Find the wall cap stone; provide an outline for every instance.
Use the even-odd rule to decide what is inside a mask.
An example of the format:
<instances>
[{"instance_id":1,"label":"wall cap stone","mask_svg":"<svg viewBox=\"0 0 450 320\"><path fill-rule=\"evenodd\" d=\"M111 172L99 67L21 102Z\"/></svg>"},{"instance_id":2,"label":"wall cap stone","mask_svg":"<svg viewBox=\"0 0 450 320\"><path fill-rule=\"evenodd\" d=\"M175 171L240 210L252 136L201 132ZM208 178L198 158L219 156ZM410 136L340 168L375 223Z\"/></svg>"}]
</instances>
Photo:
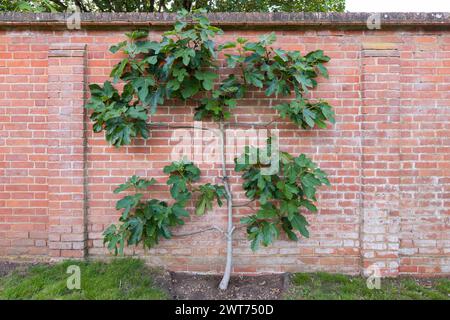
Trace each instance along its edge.
<instances>
[{"instance_id":1,"label":"wall cap stone","mask_svg":"<svg viewBox=\"0 0 450 320\"><path fill-rule=\"evenodd\" d=\"M295 26L336 28L351 27L367 28L367 21L374 13L306 13L298 12L296 13L211 13L207 15L214 25L226 27L284 27ZM122 26L130 26L135 25L168 27L174 22L176 14L171 13L81 13L81 27ZM392 26L450 26L450 12L422 13L405 13L388 12L379 14L382 28ZM66 20L72 13L39 13L35 14L29 13L6 12L0 14L0 27L11 26L24 26L33 27L42 26L53 27L66 25Z\"/></svg>"}]
</instances>

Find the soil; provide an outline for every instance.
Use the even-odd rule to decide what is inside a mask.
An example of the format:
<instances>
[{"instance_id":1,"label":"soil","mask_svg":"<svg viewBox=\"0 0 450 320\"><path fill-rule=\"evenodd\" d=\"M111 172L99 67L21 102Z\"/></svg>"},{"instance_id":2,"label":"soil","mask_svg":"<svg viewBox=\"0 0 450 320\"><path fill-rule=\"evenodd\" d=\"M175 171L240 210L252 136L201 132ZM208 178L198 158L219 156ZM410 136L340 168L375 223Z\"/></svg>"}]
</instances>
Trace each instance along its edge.
<instances>
[{"instance_id":1,"label":"soil","mask_svg":"<svg viewBox=\"0 0 450 320\"><path fill-rule=\"evenodd\" d=\"M283 293L287 290L288 282L288 275L280 274L257 276L236 276L231 278L228 289L224 291L217 289L222 276L210 275L196 275L184 273L170 273L171 279L170 293L175 300L227 300L231 299L236 300L274 300L281 299Z\"/></svg>"}]
</instances>

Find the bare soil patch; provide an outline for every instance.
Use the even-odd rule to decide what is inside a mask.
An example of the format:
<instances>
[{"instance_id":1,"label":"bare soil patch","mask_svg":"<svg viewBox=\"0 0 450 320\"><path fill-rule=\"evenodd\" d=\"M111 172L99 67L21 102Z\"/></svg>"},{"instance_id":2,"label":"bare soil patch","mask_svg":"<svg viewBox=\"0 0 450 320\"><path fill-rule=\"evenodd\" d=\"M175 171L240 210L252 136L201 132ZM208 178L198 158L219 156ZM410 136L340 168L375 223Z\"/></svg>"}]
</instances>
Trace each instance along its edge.
<instances>
[{"instance_id":1,"label":"bare soil patch","mask_svg":"<svg viewBox=\"0 0 450 320\"><path fill-rule=\"evenodd\" d=\"M228 290L224 291L217 289L222 276L210 275L198 275L183 273L171 273L171 287L170 292L173 298L179 300L216 300L220 299L227 300L274 300L281 299L283 294L287 288L288 284L288 276L281 274L254 276L235 276L231 278Z\"/></svg>"}]
</instances>

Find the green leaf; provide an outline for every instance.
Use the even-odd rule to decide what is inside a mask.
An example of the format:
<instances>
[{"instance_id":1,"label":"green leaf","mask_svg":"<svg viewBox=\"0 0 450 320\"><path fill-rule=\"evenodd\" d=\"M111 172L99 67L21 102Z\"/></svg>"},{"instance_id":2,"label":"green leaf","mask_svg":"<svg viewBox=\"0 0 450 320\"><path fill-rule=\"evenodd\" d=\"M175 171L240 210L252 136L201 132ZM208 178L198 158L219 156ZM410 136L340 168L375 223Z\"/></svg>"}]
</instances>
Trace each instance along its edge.
<instances>
[{"instance_id":1,"label":"green leaf","mask_svg":"<svg viewBox=\"0 0 450 320\"><path fill-rule=\"evenodd\" d=\"M288 61L288 57L286 55L286 51L279 49L275 49L274 51L277 56L284 62L287 62Z\"/></svg>"},{"instance_id":2,"label":"green leaf","mask_svg":"<svg viewBox=\"0 0 450 320\"><path fill-rule=\"evenodd\" d=\"M311 202L310 201L305 199L300 201L300 205L304 206L306 208L312 212L316 212L318 211L316 206Z\"/></svg>"},{"instance_id":3,"label":"green leaf","mask_svg":"<svg viewBox=\"0 0 450 320\"><path fill-rule=\"evenodd\" d=\"M274 218L276 217L278 213L276 209L272 203L267 203L263 205L260 208L255 216L259 219L269 219Z\"/></svg>"},{"instance_id":4,"label":"green leaf","mask_svg":"<svg viewBox=\"0 0 450 320\"><path fill-rule=\"evenodd\" d=\"M226 43L219 45L218 50L220 50L220 51L225 49L234 48L236 47L236 43L234 42L226 42Z\"/></svg>"},{"instance_id":5,"label":"green leaf","mask_svg":"<svg viewBox=\"0 0 450 320\"><path fill-rule=\"evenodd\" d=\"M299 209L298 208L299 206L296 200L291 200L287 201L283 200L281 202L280 209L282 213L287 215L290 216L297 214Z\"/></svg>"},{"instance_id":6,"label":"green leaf","mask_svg":"<svg viewBox=\"0 0 450 320\"><path fill-rule=\"evenodd\" d=\"M112 85L110 81L105 81L104 84L102 94L103 92L103 97L108 98L112 98L115 92L117 92L117 91Z\"/></svg>"},{"instance_id":7,"label":"green leaf","mask_svg":"<svg viewBox=\"0 0 450 320\"><path fill-rule=\"evenodd\" d=\"M156 84L155 80L153 76L145 76L147 77L143 77L137 78L131 82L137 93L140 101L146 105L148 105L149 96L150 88L152 87Z\"/></svg>"},{"instance_id":8,"label":"green leaf","mask_svg":"<svg viewBox=\"0 0 450 320\"><path fill-rule=\"evenodd\" d=\"M196 212L195 210L196 215L203 215L205 213L207 205L207 199L203 198L201 198L201 200L197 202L196 207Z\"/></svg>"},{"instance_id":9,"label":"green leaf","mask_svg":"<svg viewBox=\"0 0 450 320\"><path fill-rule=\"evenodd\" d=\"M265 178L264 180L263 176L260 175L258 178L257 183L258 188L262 190L265 189L266 183Z\"/></svg>"},{"instance_id":10,"label":"green leaf","mask_svg":"<svg viewBox=\"0 0 450 320\"><path fill-rule=\"evenodd\" d=\"M240 222L243 224L251 224L255 223L257 219L255 215L252 215L252 216L241 218Z\"/></svg>"},{"instance_id":11,"label":"green leaf","mask_svg":"<svg viewBox=\"0 0 450 320\"><path fill-rule=\"evenodd\" d=\"M167 239L173 238L172 237L172 232L171 234L170 229L166 226L168 225L162 225L160 230L163 237Z\"/></svg>"},{"instance_id":12,"label":"green leaf","mask_svg":"<svg viewBox=\"0 0 450 320\"><path fill-rule=\"evenodd\" d=\"M195 50L191 48L181 48L183 49L179 49L175 54L175 57L179 58L180 56L182 59L182 63L186 66L190 64L191 58L195 57Z\"/></svg>"},{"instance_id":13,"label":"green leaf","mask_svg":"<svg viewBox=\"0 0 450 320\"><path fill-rule=\"evenodd\" d=\"M146 189L150 186L156 183L156 181L153 177L149 180L145 179L141 179L139 176L133 175L132 177L128 179L126 183L124 184L119 185L119 187L114 190L115 194L119 193L133 187L137 189Z\"/></svg>"},{"instance_id":14,"label":"green leaf","mask_svg":"<svg viewBox=\"0 0 450 320\"><path fill-rule=\"evenodd\" d=\"M279 234L279 232L275 224L271 223L267 221L264 221L260 223L260 228L256 237L257 240L261 242L264 246L267 246L271 244L278 238Z\"/></svg>"},{"instance_id":15,"label":"green leaf","mask_svg":"<svg viewBox=\"0 0 450 320\"><path fill-rule=\"evenodd\" d=\"M138 193L132 196L127 196L117 202L116 207L117 210L124 209L121 219L127 219L129 212L130 214L131 209L135 207L139 202L143 195Z\"/></svg>"},{"instance_id":16,"label":"green leaf","mask_svg":"<svg viewBox=\"0 0 450 320\"><path fill-rule=\"evenodd\" d=\"M275 93L276 89L277 91L278 81L275 79L271 81L269 85L265 91L265 95L268 96L270 96ZM276 110L276 107L275 108Z\"/></svg>"},{"instance_id":17,"label":"green leaf","mask_svg":"<svg viewBox=\"0 0 450 320\"><path fill-rule=\"evenodd\" d=\"M189 75L185 68L174 68L172 72L172 75L181 83L183 81L185 77Z\"/></svg>"},{"instance_id":18,"label":"green leaf","mask_svg":"<svg viewBox=\"0 0 450 320\"><path fill-rule=\"evenodd\" d=\"M110 237L115 236L115 235L117 231L117 226L113 224L112 224L104 230L103 234L105 237L104 243L106 243L109 236Z\"/></svg>"},{"instance_id":19,"label":"green leaf","mask_svg":"<svg viewBox=\"0 0 450 320\"><path fill-rule=\"evenodd\" d=\"M137 107L133 107L129 108L126 114L130 117L134 119L138 119L146 121L148 117L147 118L147 113L145 109L141 106L135 106Z\"/></svg>"},{"instance_id":20,"label":"green leaf","mask_svg":"<svg viewBox=\"0 0 450 320\"><path fill-rule=\"evenodd\" d=\"M293 228L291 223L287 218L283 218L282 221L282 227L286 234L287 234L289 239L293 241L298 241L298 237L297 236L292 230Z\"/></svg>"},{"instance_id":21,"label":"green leaf","mask_svg":"<svg viewBox=\"0 0 450 320\"><path fill-rule=\"evenodd\" d=\"M276 36L274 32L271 32L273 33L263 35L260 37L260 41L264 46L268 46L272 44L276 41Z\"/></svg>"},{"instance_id":22,"label":"green leaf","mask_svg":"<svg viewBox=\"0 0 450 320\"><path fill-rule=\"evenodd\" d=\"M180 88L181 82L180 84L179 80L175 79L171 79L167 84L167 88L171 90L172 91L176 91Z\"/></svg>"},{"instance_id":23,"label":"green leaf","mask_svg":"<svg viewBox=\"0 0 450 320\"><path fill-rule=\"evenodd\" d=\"M142 54L140 53L151 54L158 54L162 48L160 43L153 41L139 41L134 44L135 46L134 50L133 51L133 55ZM149 57L144 59L146 62L148 58L152 58L151 56Z\"/></svg>"},{"instance_id":24,"label":"green leaf","mask_svg":"<svg viewBox=\"0 0 450 320\"><path fill-rule=\"evenodd\" d=\"M238 63L242 62L243 59L242 58L240 55L235 55L225 54L228 67L231 68L235 68Z\"/></svg>"},{"instance_id":25,"label":"green leaf","mask_svg":"<svg viewBox=\"0 0 450 320\"><path fill-rule=\"evenodd\" d=\"M323 76L328 79L329 77L328 71L327 68L324 67L323 64L319 63L318 65L317 63L317 67L319 71L322 75Z\"/></svg>"},{"instance_id":26,"label":"green leaf","mask_svg":"<svg viewBox=\"0 0 450 320\"><path fill-rule=\"evenodd\" d=\"M261 88L263 87L263 82L261 81L265 78L264 77L262 74L258 73L252 73L246 72L245 74L245 78L247 82L248 82L256 87Z\"/></svg>"},{"instance_id":27,"label":"green leaf","mask_svg":"<svg viewBox=\"0 0 450 320\"><path fill-rule=\"evenodd\" d=\"M137 245L140 241L142 238L142 236L144 228L144 224L142 219L138 217L134 217L129 220L128 225L129 223L129 230L131 234L129 240L129 244L133 245Z\"/></svg>"},{"instance_id":28,"label":"green leaf","mask_svg":"<svg viewBox=\"0 0 450 320\"><path fill-rule=\"evenodd\" d=\"M110 50L110 52L114 54L125 46L126 46L127 42L128 41L123 41L119 43L119 44L111 46L109 50Z\"/></svg>"},{"instance_id":29,"label":"green leaf","mask_svg":"<svg viewBox=\"0 0 450 320\"><path fill-rule=\"evenodd\" d=\"M181 92L183 99L186 99L191 97L197 93L199 91L200 87L199 82L197 81L189 80L188 82L184 82L183 84L184 86L181 90Z\"/></svg>"},{"instance_id":30,"label":"green leaf","mask_svg":"<svg viewBox=\"0 0 450 320\"><path fill-rule=\"evenodd\" d=\"M299 214L295 214L297 215L292 215L290 219L289 219L293 227L294 228L300 232L304 237L309 238L309 232L306 227L309 225L304 216L303 216Z\"/></svg>"},{"instance_id":31,"label":"green leaf","mask_svg":"<svg viewBox=\"0 0 450 320\"><path fill-rule=\"evenodd\" d=\"M172 208L173 213L177 216L182 217L182 216L187 217L189 216L189 212L183 207L179 204L174 204Z\"/></svg>"},{"instance_id":32,"label":"green leaf","mask_svg":"<svg viewBox=\"0 0 450 320\"><path fill-rule=\"evenodd\" d=\"M126 190L130 188L132 186L128 183L124 183L126 184L121 184L119 187L114 190L115 195L116 194Z\"/></svg>"},{"instance_id":33,"label":"green leaf","mask_svg":"<svg viewBox=\"0 0 450 320\"><path fill-rule=\"evenodd\" d=\"M302 89L306 92L308 92L308 88L309 88L313 87L313 83L312 80L303 73L296 73L298 74L294 74L294 77L299 84L301 85Z\"/></svg>"},{"instance_id":34,"label":"green leaf","mask_svg":"<svg viewBox=\"0 0 450 320\"><path fill-rule=\"evenodd\" d=\"M309 159L303 154L300 155L294 159L295 164L301 167L309 167Z\"/></svg>"},{"instance_id":35,"label":"green leaf","mask_svg":"<svg viewBox=\"0 0 450 320\"><path fill-rule=\"evenodd\" d=\"M148 31L144 30L138 30L134 31L126 33L125 34L128 38L134 40L146 37L148 36Z\"/></svg>"},{"instance_id":36,"label":"green leaf","mask_svg":"<svg viewBox=\"0 0 450 320\"><path fill-rule=\"evenodd\" d=\"M136 183L135 182L135 187L138 189L142 189L144 190L148 188L150 186L155 184L156 182L157 181L153 178L149 179L151 180L143 179L138 179Z\"/></svg>"},{"instance_id":37,"label":"green leaf","mask_svg":"<svg viewBox=\"0 0 450 320\"><path fill-rule=\"evenodd\" d=\"M312 128L314 127L315 123L314 119L316 118L316 114L314 112L307 108L303 108L302 112L306 123Z\"/></svg>"},{"instance_id":38,"label":"green leaf","mask_svg":"<svg viewBox=\"0 0 450 320\"><path fill-rule=\"evenodd\" d=\"M176 32L180 32L186 27L187 23L183 21L177 21L174 25L174 29Z\"/></svg>"},{"instance_id":39,"label":"green leaf","mask_svg":"<svg viewBox=\"0 0 450 320\"><path fill-rule=\"evenodd\" d=\"M322 112L326 119L330 121L330 122L334 124L335 123L335 119L334 117L335 115L333 110L332 107L327 104L322 103L322 104L319 105Z\"/></svg>"},{"instance_id":40,"label":"green leaf","mask_svg":"<svg viewBox=\"0 0 450 320\"><path fill-rule=\"evenodd\" d=\"M211 210L213 206L214 199L217 199L218 205L221 206L222 204L221 198L224 198L226 193L223 186L216 185L212 185L208 183L200 186L199 190L200 194L198 199L196 203L196 215L204 215L207 210Z\"/></svg>"},{"instance_id":41,"label":"green leaf","mask_svg":"<svg viewBox=\"0 0 450 320\"><path fill-rule=\"evenodd\" d=\"M213 88L214 80L218 78L218 75L215 73L207 71L196 71L195 76L197 79L202 81L203 88L206 90L210 90Z\"/></svg>"},{"instance_id":42,"label":"green leaf","mask_svg":"<svg viewBox=\"0 0 450 320\"><path fill-rule=\"evenodd\" d=\"M153 65L157 63L158 59L158 57L156 56L151 56L147 57L144 61L145 61L149 64Z\"/></svg>"},{"instance_id":43,"label":"green leaf","mask_svg":"<svg viewBox=\"0 0 450 320\"><path fill-rule=\"evenodd\" d=\"M157 105L163 103L162 92L162 91L161 87L158 87L149 97L150 112L151 114L155 114L157 109Z\"/></svg>"},{"instance_id":44,"label":"green leaf","mask_svg":"<svg viewBox=\"0 0 450 320\"><path fill-rule=\"evenodd\" d=\"M253 252L257 251L259 249L259 245L260 243L263 239L263 234L261 233L259 233L256 237L251 243L251 248Z\"/></svg>"},{"instance_id":45,"label":"green leaf","mask_svg":"<svg viewBox=\"0 0 450 320\"><path fill-rule=\"evenodd\" d=\"M315 178L313 174L309 173L308 173L301 177L301 179L302 183L306 186L310 187L314 187L319 185L322 183L316 178Z\"/></svg>"}]
</instances>

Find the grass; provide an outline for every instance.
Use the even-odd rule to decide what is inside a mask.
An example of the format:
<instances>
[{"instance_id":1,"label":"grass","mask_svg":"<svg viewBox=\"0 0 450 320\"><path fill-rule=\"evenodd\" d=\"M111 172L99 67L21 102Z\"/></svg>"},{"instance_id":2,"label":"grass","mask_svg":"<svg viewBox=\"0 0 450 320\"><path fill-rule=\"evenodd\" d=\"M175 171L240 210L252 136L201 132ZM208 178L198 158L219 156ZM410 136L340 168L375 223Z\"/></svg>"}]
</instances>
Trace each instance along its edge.
<instances>
[{"instance_id":1,"label":"grass","mask_svg":"<svg viewBox=\"0 0 450 320\"><path fill-rule=\"evenodd\" d=\"M30 267L25 270L17 270L0 279L0 299L74 299L78 300L89 299L109 300L138 299L167 299L167 294L155 285L153 279L155 272L146 267L142 260L126 258L128 259L114 259L111 263L97 262L67 261L54 265L41 265ZM67 288L67 280L72 274L67 274L67 270L72 264L80 267L81 288L71 290Z\"/></svg>"},{"instance_id":2,"label":"grass","mask_svg":"<svg viewBox=\"0 0 450 320\"><path fill-rule=\"evenodd\" d=\"M381 279L381 284L380 289L369 289L366 283L366 279L361 277L353 277L339 274L317 273L311 274L297 273L293 275L291 288L286 295L287 299L337 300L430 300L450 300L450 279L446 278L430 280L417 280L410 278L388 279Z\"/></svg>"}]
</instances>

